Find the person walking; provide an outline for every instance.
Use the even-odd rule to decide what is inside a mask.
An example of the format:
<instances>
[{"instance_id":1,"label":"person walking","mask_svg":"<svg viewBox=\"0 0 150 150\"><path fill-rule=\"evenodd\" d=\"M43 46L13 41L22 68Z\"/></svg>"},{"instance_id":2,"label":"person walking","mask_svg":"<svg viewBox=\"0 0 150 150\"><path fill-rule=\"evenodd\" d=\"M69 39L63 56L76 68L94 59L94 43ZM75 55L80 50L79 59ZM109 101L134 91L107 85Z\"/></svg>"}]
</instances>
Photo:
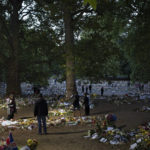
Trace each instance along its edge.
<instances>
[{"instance_id":1,"label":"person walking","mask_svg":"<svg viewBox=\"0 0 150 150\"><path fill-rule=\"evenodd\" d=\"M15 98L14 94L10 94L10 96L6 99L7 103L7 115L8 113L7 119L9 120L14 118L14 113L18 112L16 110L16 105Z\"/></svg>"},{"instance_id":2,"label":"person walking","mask_svg":"<svg viewBox=\"0 0 150 150\"><path fill-rule=\"evenodd\" d=\"M87 96L87 93L85 93L84 96L84 100L83 104L85 105L85 115L89 115L90 113L89 99Z\"/></svg>"},{"instance_id":3,"label":"person walking","mask_svg":"<svg viewBox=\"0 0 150 150\"><path fill-rule=\"evenodd\" d=\"M42 94L39 95L39 100L35 103L34 112L34 116L37 117L38 123L38 134L40 134L41 136L42 132L42 123L43 125L44 134L47 134L46 118L48 115L48 106L45 99L44 99Z\"/></svg>"}]
</instances>

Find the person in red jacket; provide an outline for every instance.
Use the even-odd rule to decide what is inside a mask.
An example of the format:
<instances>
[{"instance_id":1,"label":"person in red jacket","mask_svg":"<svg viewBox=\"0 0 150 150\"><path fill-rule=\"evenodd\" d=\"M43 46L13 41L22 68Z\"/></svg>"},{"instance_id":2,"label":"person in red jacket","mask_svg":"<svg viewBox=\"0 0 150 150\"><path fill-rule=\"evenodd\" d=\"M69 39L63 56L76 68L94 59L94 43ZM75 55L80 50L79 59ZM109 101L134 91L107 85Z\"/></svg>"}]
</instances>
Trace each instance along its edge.
<instances>
[{"instance_id":1,"label":"person in red jacket","mask_svg":"<svg viewBox=\"0 0 150 150\"><path fill-rule=\"evenodd\" d=\"M42 125L43 123L44 134L47 134L46 118L48 115L48 106L45 99L43 97L41 93L39 97L39 100L35 103L34 112L34 116L37 117L38 123L38 132L41 136L42 132Z\"/></svg>"}]
</instances>

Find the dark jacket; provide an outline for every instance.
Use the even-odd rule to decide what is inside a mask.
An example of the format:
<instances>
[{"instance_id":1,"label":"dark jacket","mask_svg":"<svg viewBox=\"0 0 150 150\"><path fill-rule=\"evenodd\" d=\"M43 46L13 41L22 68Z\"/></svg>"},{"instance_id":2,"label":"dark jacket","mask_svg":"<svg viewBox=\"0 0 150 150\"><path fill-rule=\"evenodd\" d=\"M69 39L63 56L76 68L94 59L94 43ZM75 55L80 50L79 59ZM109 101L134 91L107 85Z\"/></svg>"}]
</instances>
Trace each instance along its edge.
<instances>
[{"instance_id":1,"label":"dark jacket","mask_svg":"<svg viewBox=\"0 0 150 150\"><path fill-rule=\"evenodd\" d=\"M45 102L44 98L40 98L35 104L34 111L34 116L47 116L48 114L48 107L46 101Z\"/></svg>"},{"instance_id":2,"label":"dark jacket","mask_svg":"<svg viewBox=\"0 0 150 150\"><path fill-rule=\"evenodd\" d=\"M74 108L79 108L80 107L79 100L79 96L77 95L75 95L75 98L73 104Z\"/></svg>"},{"instance_id":3,"label":"dark jacket","mask_svg":"<svg viewBox=\"0 0 150 150\"><path fill-rule=\"evenodd\" d=\"M84 103L82 103L86 106L84 107L89 107L89 99L86 95L84 98Z\"/></svg>"}]
</instances>

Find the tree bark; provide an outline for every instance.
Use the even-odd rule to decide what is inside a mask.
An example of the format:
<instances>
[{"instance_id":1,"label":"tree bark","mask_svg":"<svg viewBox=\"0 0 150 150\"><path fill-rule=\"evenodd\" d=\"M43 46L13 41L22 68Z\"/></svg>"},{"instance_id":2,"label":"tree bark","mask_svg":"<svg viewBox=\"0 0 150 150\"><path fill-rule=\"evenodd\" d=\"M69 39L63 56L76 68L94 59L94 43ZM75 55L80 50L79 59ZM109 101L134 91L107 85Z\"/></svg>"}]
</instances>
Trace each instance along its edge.
<instances>
[{"instance_id":1,"label":"tree bark","mask_svg":"<svg viewBox=\"0 0 150 150\"><path fill-rule=\"evenodd\" d=\"M11 2L13 9L10 19L10 25L9 29L11 42L10 45L10 56L8 61L7 80L6 78L7 88L7 94L14 93L18 95L22 94L21 93L20 83L19 76L19 72L18 57L18 52L20 47L19 46L19 32L20 28L19 17L18 11L21 9L22 1L24 0L11 0Z\"/></svg>"},{"instance_id":2,"label":"tree bark","mask_svg":"<svg viewBox=\"0 0 150 150\"><path fill-rule=\"evenodd\" d=\"M65 6L64 9L64 19L65 35L65 43L66 59L66 99L68 99L69 100L71 96L77 93L75 78L75 60L73 52L74 42L73 26L72 22L72 18L71 13L69 7Z\"/></svg>"},{"instance_id":3,"label":"tree bark","mask_svg":"<svg viewBox=\"0 0 150 150\"><path fill-rule=\"evenodd\" d=\"M6 79L7 87L7 94L14 93L16 95L20 95L21 93L20 83L19 79L18 66L18 62L16 62L16 61L13 57L13 60L10 59L8 62L7 75L7 81Z\"/></svg>"}]
</instances>

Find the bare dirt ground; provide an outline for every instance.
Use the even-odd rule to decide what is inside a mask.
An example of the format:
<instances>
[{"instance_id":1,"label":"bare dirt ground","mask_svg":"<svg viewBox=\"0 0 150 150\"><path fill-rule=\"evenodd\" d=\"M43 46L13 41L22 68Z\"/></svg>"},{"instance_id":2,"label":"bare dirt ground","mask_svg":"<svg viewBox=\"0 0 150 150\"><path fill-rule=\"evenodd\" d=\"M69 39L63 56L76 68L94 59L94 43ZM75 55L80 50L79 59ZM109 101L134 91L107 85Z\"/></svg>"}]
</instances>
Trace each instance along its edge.
<instances>
[{"instance_id":1,"label":"bare dirt ground","mask_svg":"<svg viewBox=\"0 0 150 150\"><path fill-rule=\"evenodd\" d=\"M48 130L48 135L38 135L37 133L37 129L33 129L32 131L26 130L14 130L13 133L14 139L18 146L22 146L26 145L26 140L30 138L34 138L38 140L39 144L37 150L128 150L129 148L129 144L124 144L119 146L115 146L113 147L112 145L99 143L99 141L97 140L85 139L82 137L87 134L87 130L92 128L90 126L86 125L78 125L77 126L73 126L49 127ZM97 102L96 107L92 110L91 111L91 115L103 115L109 113L113 113L117 115L117 121L116 125L119 126L124 126L129 129L135 128L142 123L149 121L150 121L150 112L136 112L135 109L140 107L140 109L143 105L150 106L150 102L137 102L133 104L123 104L118 106L114 104L111 104L101 100L97 100ZM17 114L15 115L15 119L21 118L24 117L33 117L33 106L29 106L31 107L25 107L21 109L19 109ZM0 117L5 116L6 118L6 110L0 110ZM8 131L1 135L0 136L1 137L7 137L8 135Z\"/></svg>"}]
</instances>

